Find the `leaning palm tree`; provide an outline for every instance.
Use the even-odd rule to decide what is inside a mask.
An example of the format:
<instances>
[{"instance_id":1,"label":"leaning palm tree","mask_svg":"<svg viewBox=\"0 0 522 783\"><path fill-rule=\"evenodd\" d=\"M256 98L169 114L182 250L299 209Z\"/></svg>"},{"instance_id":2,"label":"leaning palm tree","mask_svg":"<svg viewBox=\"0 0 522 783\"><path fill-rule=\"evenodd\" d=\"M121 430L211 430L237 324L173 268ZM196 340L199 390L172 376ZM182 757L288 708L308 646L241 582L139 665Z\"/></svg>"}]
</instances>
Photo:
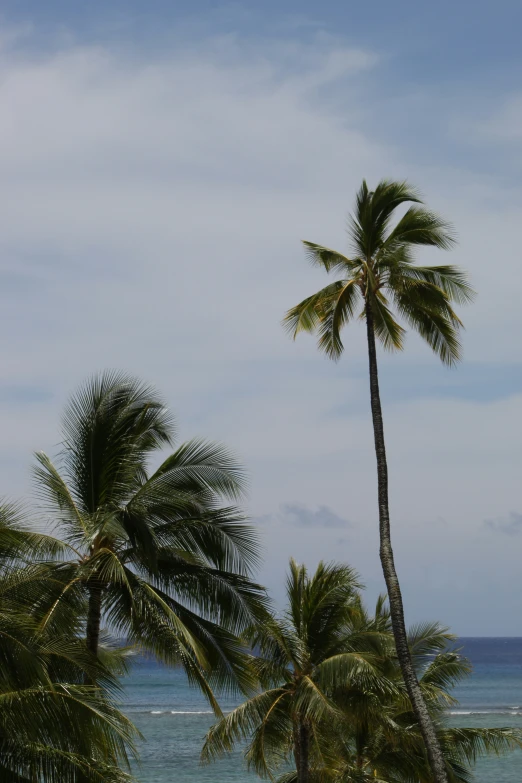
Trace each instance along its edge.
<instances>
[{"instance_id":1,"label":"leaning palm tree","mask_svg":"<svg viewBox=\"0 0 522 783\"><path fill-rule=\"evenodd\" d=\"M38 576L31 587L32 610L44 628L63 621L63 616L83 617L88 650L97 655L102 619L111 631L146 649L168 664L182 664L191 682L199 686L217 711L212 686L235 685L245 690L252 682L237 632L256 621L264 611L264 591L250 580L250 570L257 559L256 536L235 506L222 506L222 499L238 500L244 487L244 472L224 447L196 439L180 445L151 472L149 464L174 442L172 418L156 392L124 374L105 373L88 382L72 399L64 415L62 446L56 466L46 454L37 454L36 488L69 552L68 557L42 566L45 577L52 575L52 587L38 596Z\"/></svg>"},{"instance_id":2,"label":"leaning palm tree","mask_svg":"<svg viewBox=\"0 0 522 783\"><path fill-rule=\"evenodd\" d=\"M248 740L246 755L248 765L262 777L273 779L278 769L294 762L297 783L310 783L312 771L322 753L321 732L324 725L332 726L343 717L331 697L333 691L355 675L370 690L393 688L393 684L378 676L374 663L375 642L381 636L378 628L360 628L358 617L361 609L358 591L359 583L356 573L348 566L320 564L313 575L292 560L287 583L288 609L281 618L274 617L247 636L252 647L259 654L252 662L262 688L261 692L221 719L208 733L202 757L207 762L232 749L235 742Z\"/></svg>"},{"instance_id":3,"label":"leaning palm tree","mask_svg":"<svg viewBox=\"0 0 522 783\"><path fill-rule=\"evenodd\" d=\"M370 192L364 180L356 198L355 214L349 218L349 232L353 253L347 255L311 242L303 242L310 261L326 271L339 274L340 278L288 311L283 323L295 337L300 331L317 332L319 348L336 361L344 351L340 331L357 315L366 322L369 364L371 406L377 464L380 547L380 558L389 597L396 646L406 686L425 741L436 783L448 783L440 744L422 696L408 648L401 591L395 566L391 540L388 494L388 473L378 377L376 339L388 350L402 350L405 331L398 318L418 332L445 364L453 365L460 357L459 330L462 325L452 306L452 302L463 303L471 300L473 295L465 274L455 266L421 266L414 262L414 250L423 245L449 250L454 241L451 227L437 215L425 208L416 190L407 183L383 180ZM412 204L393 226L392 221L395 211L404 204Z\"/></svg>"},{"instance_id":4,"label":"leaning palm tree","mask_svg":"<svg viewBox=\"0 0 522 783\"><path fill-rule=\"evenodd\" d=\"M130 722L116 707L115 698L118 692L117 675L124 667L121 655L104 655L102 659L93 657L68 623L61 628L41 629L24 599L26 584L33 584L39 567L30 560L60 553L65 548L59 541L33 531L26 525L20 507L2 502L0 511L0 779L6 783L93 783L130 781L128 751L134 752L134 741L138 734ZM40 588L46 587L40 571L38 577Z\"/></svg>"}]
</instances>

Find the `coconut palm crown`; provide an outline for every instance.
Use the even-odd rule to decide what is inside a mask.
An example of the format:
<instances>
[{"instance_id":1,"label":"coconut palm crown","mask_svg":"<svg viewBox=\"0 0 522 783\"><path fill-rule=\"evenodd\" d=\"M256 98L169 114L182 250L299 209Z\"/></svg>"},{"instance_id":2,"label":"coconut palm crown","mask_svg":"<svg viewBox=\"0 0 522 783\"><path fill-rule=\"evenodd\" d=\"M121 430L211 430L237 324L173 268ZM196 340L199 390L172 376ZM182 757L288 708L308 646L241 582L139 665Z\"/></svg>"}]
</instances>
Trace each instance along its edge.
<instances>
[{"instance_id":1,"label":"coconut palm crown","mask_svg":"<svg viewBox=\"0 0 522 783\"><path fill-rule=\"evenodd\" d=\"M415 263L414 250L425 245L448 251L455 241L452 225L424 207L417 191L407 183L382 180L372 193L364 180L356 198L355 214L348 219L348 233L354 253L349 256L309 241L303 242L308 259L328 273L335 273L341 277L290 309L284 319L284 325L294 337L301 331L318 332L318 347L333 359L338 360L344 350L340 331L356 316L362 319L371 316L376 337L387 350L402 350L405 330L399 321L403 321L420 334L445 364L453 365L461 357L458 333L463 324L451 306L455 302L460 304L472 301L474 293L468 282L466 273L454 265L423 266ZM395 210L408 202L412 204L394 226L391 222Z\"/></svg>"},{"instance_id":2,"label":"coconut palm crown","mask_svg":"<svg viewBox=\"0 0 522 783\"><path fill-rule=\"evenodd\" d=\"M33 607L44 626L58 621L62 613L82 613L88 650L97 655L102 621L115 633L149 651L168 664L182 665L191 681L201 688L214 708L218 709L210 685L248 687L250 678L236 633L256 620L264 611L264 590L252 582L249 575L257 557L256 535L235 506L222 503L239 499L245 486L244 472L225 447L192 439L165 456L160 450L173 446L174 433L172 417L156 392L133 378L117 373L105 373L90 380L73 397L63 417L63 441L56 465L43 453L38 454L35 475L37 491L70 553L64 560L48 564L55 592L43 594ZM158 466L150 469L154 458Z\"/></svg>"},{"instance_id":3,"label":"coconut palm crown","mask_svg":"<svg viewBox=\"0 0 522 783\"><path fill-rule=\"evenodd\" d=\"M203 759L207 762L232 749L235 743L242 740L249 742L246 752L247 764L262 777L273 779L281 765L294 761L298 783L309 783L311 766L318 753L318 733L325 724L333 725L341 716L330 696L334 687L342 684L356 674L369 690L386 689L387 683L379 677L374 665L374 643L380 636L379 630L365 627L361 635L359 625L360 608L358 575L346 565L319 563L315 574L309 574L305 566L291 560L287 584L288 609L281 618L273 617L247 636L252 648L259 652L251 664L259 677L261 692L222 718L209 732L203 751Z\"/></svg>"}]
</instances>

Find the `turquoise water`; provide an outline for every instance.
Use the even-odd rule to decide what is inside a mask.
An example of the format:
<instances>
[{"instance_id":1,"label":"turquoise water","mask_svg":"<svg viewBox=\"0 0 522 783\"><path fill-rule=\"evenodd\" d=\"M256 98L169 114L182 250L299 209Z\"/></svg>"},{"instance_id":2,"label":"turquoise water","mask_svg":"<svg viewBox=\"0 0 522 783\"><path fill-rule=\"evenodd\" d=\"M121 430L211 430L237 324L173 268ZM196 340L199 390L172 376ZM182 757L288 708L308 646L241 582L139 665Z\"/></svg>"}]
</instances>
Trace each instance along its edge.
<instances>
[{"instance_id":1,"label":"turquoise water","mask_svg":"<svg viewBox=\"0 0 522 783\"><path fill-rule=\"evenodd\" d=\"M127 700L125 711L146 739L140 746L141 767L134 771L138 779L144 783L170 783L174 780L178 783L208 783L219 780L232 782L257 781L257 776L248 774L239 753L205 767L200 766L199 758L205 734L214 721L214 717L203 697L187 685L186 678L180 671L161 668L152 662L140 662L126 680L125 685ZM220 704L223 710L231 709L237 704L220 698Z\"/></svg>"},{"instance_id":2,"label":"turquoise water","mask_svg":"<svg viewBox=\"0 0 522 783\"><path fill-rule=\"evenodd\" d=\"M239 753L207 767L200 767L199 756L204 736L214 719L206 703L197 692L189 688L181 672L165 669L149 661L140 661L125 682L126 700L125 709L146 739L140 746L141 766L136 772L138 779L144 783L208 783L218 780L230 783L253 783L257 778L246 771ZM454 692L460 703L458 709L453 710L450 719L454 726L516 726L522 729L522 638L516 639L462 639L464 651L473 662L474 674ZM482 759L475 770L475 780L479 783L520 783L522 779L522 752L518 751L503 757ZM224 710L235 705L226 699L221 702Z\"/></svg>"}]
</instances>

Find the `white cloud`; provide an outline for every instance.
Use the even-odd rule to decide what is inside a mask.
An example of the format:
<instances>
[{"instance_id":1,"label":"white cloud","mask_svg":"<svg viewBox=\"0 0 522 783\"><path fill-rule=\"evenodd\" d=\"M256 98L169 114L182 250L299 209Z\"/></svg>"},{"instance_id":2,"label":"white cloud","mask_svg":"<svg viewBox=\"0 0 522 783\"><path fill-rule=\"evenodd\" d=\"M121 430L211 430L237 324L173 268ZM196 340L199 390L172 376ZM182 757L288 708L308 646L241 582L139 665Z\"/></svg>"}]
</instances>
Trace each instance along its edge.
<instances>
[{"instance_id":1,"label":"white cloud","mask_svg":"<svg viewBox=\"0 0 522 783\"><path fill-rule=\"evenodd\" d=\"M443 165L429 169L410 162L407 140L393 148L377 141L368 118L368 99L378 100L378 57L322 37L309 47L292 41L249 44L231 37L199 45L192 43L147 61L124 50L72 46L32 57L4 49L0 60L0 185L2 281L2 381L48 388L52 400L17 407L4 404L0 419L4 488L12 492L27 487L25 456L37 448L51 449L58 439L58 412L68 392L89 373L107 366L127 368L160 386L179 416L183 435L200 434L224 440L241 453L252 473L252 514L274 514L281 504L297 501L309 509L324 506L355 523L341 546L339 530L304 528L286 525L266 539L266 579L279 583L289 554L311 559L347 557L377 589L380 585L376 543L375 472L371 429L366 407L366 380L346 377L317 356L312 339L290 343L278 325L284 310L321 284L322 277L304 263L298 239L308 238L343 247L345 216L362 177L405 176L420 184L433 205L454 219L462 241L453 259L470 268L480 299L465 314L467 356L492 361L520 361L522 277L516 253L520 199L499 182ZM465 561L472 541L475 561L486 569L494 545L505 574L515 567L506 536L492 544L480 522L516 509L520 457L514 422L520 420L522 400L486 404L433 400L385 406L398 551L413 612L420 615L424 600L441 620L462 621L475 563ZM439 567L459 598L448 608L448 592L419 589L419 580ZM364 358L364 332L356 325L347 339L347 361ZM412 362L426 350L412 337L408 345ZM332 413L345 405L348 415ZM505 591L508 608L515 599Z\"/></svg>"}]
</instances>

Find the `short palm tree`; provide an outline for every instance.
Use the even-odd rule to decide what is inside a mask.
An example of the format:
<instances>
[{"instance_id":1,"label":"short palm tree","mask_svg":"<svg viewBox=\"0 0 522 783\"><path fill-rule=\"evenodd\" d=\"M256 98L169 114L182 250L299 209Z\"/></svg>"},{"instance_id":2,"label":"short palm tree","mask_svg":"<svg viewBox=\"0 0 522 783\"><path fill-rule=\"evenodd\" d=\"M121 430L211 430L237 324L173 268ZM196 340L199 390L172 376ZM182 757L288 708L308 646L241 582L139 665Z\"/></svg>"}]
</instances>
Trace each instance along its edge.
<instances>
[{"instance_id":1,"label":"short palm tree","mask_svg":"<svg viewBox=\"0 0 522 783\"><path fill-rule=\"evenodd\" d=\"M342 717L330 695L334 689L356 674L368 688L388 688L388 683L377 676L372 660L372 647L380 635L379 629L360 629L358 619L360 604L358 593L359 582L355 572L347 566L320 564L311 577L305 567L291 560L287 586L288 609L281 619L274 618L249 634L249 641L260 656L252 662L264 690L224 717L209 731L203 751L203 759L209 761L232 748L235 742L245 740L249 742L246 754L247 764L263 777L273 778L279 768L294 761L298 783L309 783L311 772L321 752L321 732L324 725L332 725Z\"/></svg>"},{"instance_id":2,"label":"short palm tree","mask_svg":"<svg viewBox=\"0 0 522 783\"><path fill-rule=\"evenodd\" d=\"M54 588L34 597L33 610L43 626L51 627L57 618L83 616L88 650L97 655L102 618L115 633L150 651L166 663L182 665L192 683L197 683L217 711L212 686L236 685L245 690L252 680L236 634L264 613L264 591L250 580L249 573L257 558L256 536L235 507L222 505L221 498L238 499L244 486L244 473L225 447L195 440L182 444L150 472L149 463L160 456L160 449L171 446L173 439L172 418L154 390L125 375L106 373L89 381L72 399L63 418L63 441L57 466L44 454L37 454L36 488L69 552L67 559L47 564Z\"/></svg>"},{"instance_id":3,"label":"short palm tree","mask_svg":"<svg viewBox=\"0 0 522 783\"><path fill-rule=\"evenodd\" d=\"M128 770L128 751L133 752L133 743L137 733L130 722L115 706L114 697L118 691L112 656L103 661L90 656L83 641L71 633L67 625L50 633L39 628L24 599L26 585L34 580L38 567L24 562L59 552L63 547L60 542L34 532L24 525L20 509L4 503L0 507L0 779L5 783L34 783L39 780L48 783L123 783L131 780ZM40 588L45 587L41 572L39 578Z\"/></svg>"},{"instance_id":4,"label":"short palm tree","mask_svg":"<svg viewBox=\"0 0 522 783\"><path fill-rule=\"evenodd\" d=\"M303 242L310 261L330 273L337 273L340 277L287 312L283 323L295 337L300 331L317 332L319 348L336 361L344 351L340 331L357 315L366 322L369 364L371 406L377 464L380 544L380 556L390 602L394 636L404 678L425 741L436 783L448 783L442 751L420 689L408 648L402 597L392 549L388 495L388 473L378 378L376 339L388 350L402 350L405 331L399 319L418 332L445 364L453 365L460 357L459 330L462 325L453 308L453 302L464 303L472 299L473 293L463 272L454 266L422 266L415 263L414 252L417 247L428 246L449 250L454 241L450 226L438 216L424 207L418 193L408 183L383 180L370 192L365 180L357 194L355 213L349 220L349 232L353 253L348 255L311 242ZM392 225L393 213L405 204L411 204L403 215Z\"/></svg>"}]
</instances>

